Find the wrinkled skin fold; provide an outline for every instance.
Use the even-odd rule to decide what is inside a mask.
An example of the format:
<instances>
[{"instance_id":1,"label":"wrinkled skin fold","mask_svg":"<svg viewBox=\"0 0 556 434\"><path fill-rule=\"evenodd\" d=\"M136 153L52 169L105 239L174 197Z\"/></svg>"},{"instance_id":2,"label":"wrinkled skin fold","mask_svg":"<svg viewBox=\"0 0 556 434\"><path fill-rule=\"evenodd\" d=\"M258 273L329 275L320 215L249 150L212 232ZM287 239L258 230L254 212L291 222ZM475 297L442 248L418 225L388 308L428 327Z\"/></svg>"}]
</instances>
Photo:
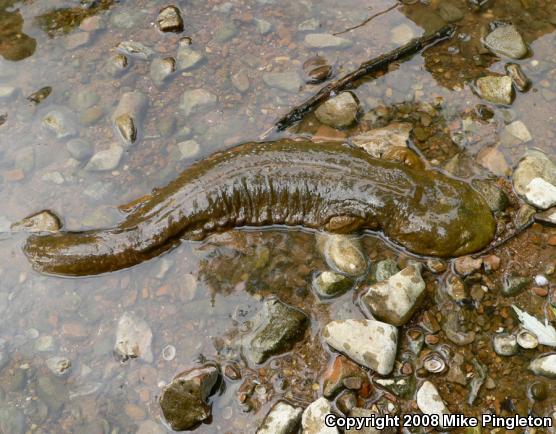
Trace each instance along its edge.
<instances>
[{"instance_id":1,"label":"wrinkled skin fold","mask_svg":"<svg viewBox=\"0 0 556 434\"><path fill-rule=\"evenodd\" d=\"M495 232L495 221L484 199L467 184L437 172L411 168L397 163L374 159L362 150L335 143L315 143L307 141L282 140L268 143L247 143L209 157L190 166L178 178L131 207L127 217L115 228L30 236L23 250L35 269L44 273L72 276L94 275L130 267L161 254L173 247L182 239L200 240L214 232L245 226L288 225L344 233L367 229L381 232L393 242L416 254L444 257L458 256L478 251L491 241Z\"/></svg>"}]
</instances>

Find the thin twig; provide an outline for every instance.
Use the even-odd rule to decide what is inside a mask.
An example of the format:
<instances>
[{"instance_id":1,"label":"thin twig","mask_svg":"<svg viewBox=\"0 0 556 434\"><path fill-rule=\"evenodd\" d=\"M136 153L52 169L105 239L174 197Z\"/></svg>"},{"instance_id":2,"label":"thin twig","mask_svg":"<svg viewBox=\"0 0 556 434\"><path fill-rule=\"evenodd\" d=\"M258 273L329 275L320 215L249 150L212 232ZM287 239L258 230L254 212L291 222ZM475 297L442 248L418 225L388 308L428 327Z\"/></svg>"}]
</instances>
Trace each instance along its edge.
<instances>
[{"instance_id":1,"label":"thin twig","mask_svg":"<svg viewBox=\"0 0 556 434\"><path fill-rule=\"evenodd\" d=\"M364 26L374 19L389 12L394 9L398 7L399 6L398 2L387 9L377 13L369 17L358 25L351 27L339 32L333 33L334 36L340 35L362 27Z\"/></svg>"},{"instance_id":2,"label":"thin twig","mask_svg":"<svg viewBox=\"0 0 556 434\"><path fill-rule=\"evenodd\" d=\"M495 242L490 245L483 250L472 255L471 256L476 259L481 256L494 250L521 234L535 222L534 218L515 230L510 234L502 239Z\"/></svg>"},{"instance_id":3,"label":"thin twig","mask_svg":"<svg viewBox=\"0 0 556 434\"><path fill-rule=\"evenodd\" d=\"M385 69L394 62L408 57L449 37L453 34L454 26L447 25L435 32L418 38L416 38L404 45L378 57L370 60L362 64L354 71L327 85L322 88L314 95L302 103L291 110L277 122L273 128L268 130L263 136L264 139L275 129L282 131L303 118L303 116L329 98L332 94L336 94L350 86L354 82L370 73Z\"/></svg>"}]
</instances>

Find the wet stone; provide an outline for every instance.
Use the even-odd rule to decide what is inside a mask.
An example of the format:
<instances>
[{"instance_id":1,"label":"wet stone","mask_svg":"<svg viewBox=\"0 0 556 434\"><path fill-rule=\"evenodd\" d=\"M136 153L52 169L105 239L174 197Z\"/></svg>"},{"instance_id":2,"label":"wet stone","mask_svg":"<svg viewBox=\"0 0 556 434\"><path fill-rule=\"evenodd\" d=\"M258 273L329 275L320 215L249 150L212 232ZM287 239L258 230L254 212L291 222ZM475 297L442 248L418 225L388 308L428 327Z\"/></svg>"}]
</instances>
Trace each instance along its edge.
<instances>
[{"instance_id":1,"label":"wet stone","mask_svg":"<svg viewBox=\"0 0 556 434\"><path fill-rule=\"evenodd\" d=\"M110 171L116 169L119 165L124 152L124 148L120 146L115 144L105 150L102 150L93 155L87 164L84 170L91 171Z\"/></svg>"},{"instance_id":2,"label":"wet stone","mask_svg":"<svg viewBox=\"0 0 556 434\"><path fill-rule=\"evenodd\" d=\"M133 41L124 41L119 44L117 48L124 54L129 56L135 58L142 60L147 60L154 55L154 51L150 48L141 43Z\"/></svg>"},{"instance_id":3,"label":"wet stone","mask_svg":"<svg viewBox=\"0 0 556 434\"><path fill-rule=\"evenodd\" d=\"M44 100L50 95L52 91L52 87L48 86L47 86L38 90L27 97L28 100L33 103L38 104L42 102Z\"/></svg>"},{"instance_id":4,"label":"wet stone","mask_svg":"<svg viewBox=\"0 0 556 434\"><path fill-rule=\"evenodd\" d=\"M23 413L19 410L13 406L3 404L0 410L0 432L4 433L15 434L24 434L26 431L26 426L25 417Z\"/></svg>"},{"instance_id":5,"label":"wet stone","mask_svg":"<svg viewBox=\"0 0 556 434\"><path fill-rule=\"evenodd\" d=\"M493 347L496 353L501 356L512 356L516 354L518 350L518 346L516 336L510 334L504 333L499 333L494 335L493 340Z\"/></svg>"},{"instance_id":6,"label":"wet stone","mask_svg":"<svg viewBox=\"0 0 556 434\"><path fill-rule=\"evenodd\" d=\"M497 186L495 182L488 180L484 180L476 179L472 181L473 187L480 193L487 203L490 209L494 212L503 211L507 208L509 204L509 200L505 192Z\"/></svg>"},{"instance_id":7,"label":"wet stone","mask_svg":"<svg viewBox=\"0 0 556 434\"><path fill-rule=\"evenodd\" d=\"M329 99L318 107L315 111L315 115L319 121L326 125L336 128L341 128L350 126L356 119L359 109L358 101L356 100L351 92L343 92L338 95Z\"/></svg>"},{"instance_id":8,"label":"wet stone","mask_svg":"<svg viewBox=\"0 0 556 434\"><path fill-rule=\"evenodd\" d=\"M365 371L358 365L353 362L343 355L340 355L335 358L333 363L324 375L323 388L323 394L326 398L331 399L335 397L339 392L346 388L346 383L351 379L359 380L362 383L368 381Z\"/></svg>"},{"instance_id":9,"label":"wet stone","mask_svg":"<svg viewBox=\"0 0 556 434\"><path fill-rule=\"evenodd\" d=\"M42 123L45 128L55 134L57 139L66 139L75 136L77 132L75 125L76 123L72 116L64 110L52 110L43 117Z\"/></svg>"},{"instance_id":10,"label":"wet stone","mask_svg":"<svg viewBox=\"0 0 556 434\"><path fill-rule=\"evenodd\" d=\"M231 76L231 82L234 87L240 92L243 93L247 91L249 89L250 85L250 81L247 73L244 69L240 69L240 70Z\"/></svg>"},{"instance_id":11,"label":"wet stone","mask_svg":"<svg viewBox=\"0 0 556 434\"><path fill-rule=\"evenodd\" d=\"M160 31L165 32L173 32L178 33L183 31L184 25L182 17L179 8L176 6L170 5L162 8L157 18L157 24Z\"/></svg>"},{"instance_id":12,"label":"wet stone","mask_svg":"<svg viewBox=\"0 0 556 434\"><path fill-rule=\"evenodd\" d=\"M161 87L169 76L175 71L175 66L176 62L171 56L166 58L155 58L152 62L150 66L150 76L154 83L157 87Z\"/></svg>"},{"instance_id":13,"label":"wet stone","mask_svg":"<svg viewBox=\"0 0 556 434\"><path fill-rule=\"evenodd\" d=\"M202 53L191 48L189 40L180 40L178 51L176 57L176 69L179 71L186 71L192 69L198 65L204 59L204 55Z\"/></svg>"},{"instance_id":14,"label":"wet stone","mask_svg":"<svg viewBox=\"0 0 556 434\"><path fill-rule=\"evenodd\" d=\"M338 296L344 293L350 289L353 283L348 277L331 271L324 271L313 278L313 287L318 296L322 298L330 298Z\"/></svg>"},{"instance_id":15,"label":"wet stone","mask_svg":"<svg viewBox=\"0 0 556 434\"><path fill-rule=\"evenodd\" d=\"M521 92L525 92L529 89L531 85L531 81L529 79L522 70L520 65L515 63L506 63L505 68L506 74L511 78L516 88Z\"/></svg>"},{"instance_id":16,"label":"wet stone","mask_svg":"<svg viewBox=\"0 0 556 434\"><path fill-rule=\"evenodd\" d=\"M513 174L513 183L515 191L521 196L525 198L529 204L541 209L548 209L556 204L556 165L546 154L541 151L535 150L530 150L523 156Z\"/></svg>"},{"instance_id":17,"label":"wet stone","mask_svg":"<svg viewBox=\"0 0 556 434\"><path fill-rule=\"evenodd\" d=\"M57 232L62 228L61 220L52 211L44 210L25 218L22 220L13 224L10 228L15 231L36 232Z\"/></svg>"},{"instance_id":18,"label":"wet stone","mask_svg":"<svg viewBox=\"0 0 556 434\"><path fill-rule=\"evenodd\" d=\"M293 93L298 92L302 85L302 80L296 72L268 72L263 74L262 78L264 82L268 87L278 89L286 92Z\"/></svg>"},{"instance_id":19,"label":"wet stone","mask_svg":"<svg viewBox=\"0 0 556 434\"><path fill-rule=\"evenodd\" d=\"M413 128L410 123L402 123L394 122L385 127L374 129L358 135L351 137L352 143L362 148L375 158L382 158L386 151L394 147L407 147L407 143L411 132Z\"/></svg>"},{"instance_id":20,"label":"wet stone","mask_svg":"<svg viewBox=\"0 0 556 434\"><path fill-rule=\"evenodd\" d=\"M237 26L234 21L228 21L218 28L217 32L216 32L214 40L219 43L223 43L228 41L235 37L238 34L239 30Z\"/></svg>"},{"instance_id":21,"label":"wet stone","mask_svg":"<svg viewBox=\"0 0 556 434\"><path fill-rule=\"evenodd\" d=\"M421 276L420 267L413 265L405 268L388 279L370 286L361 301L374 317L380 320L396 326L400 326L406 323L411 317L417 307L425 288L425 283Z\"/></svg>"},{"instance_id":22,"label":"wet stone","mask_svg":"<svg viewBox=\"0 0 556 434\"><path fill-rule=\"evenodd\" d=\"M312 84L319 83L325 80L330 76L332 72L332 68L331 66L325 57L316 55L312 57L305 61L303 65L304 77L306 83L310 83Z\"/></svg>"},{"instance_id":23,"label":"wet stone","mask_svg":"<svg viewBox=\"0 0 556 434\"><path fill-rule=\"evenodd\" d=\"M177 375L170 384L164 387L160 399L160 406L165 419L173 430L178 431L189 430L194 428L201 423L207 420L211 415L211 405L207 402L209 397L214 393L216 387L220 381L220 372L217 366L211 365L207 365L189 370Z\"/></svg>"},{"instance_id":24,"label":"wet stone","mask_svg":"<svg viewBox=\"0 0 556 434\"><path fill-rule=\"evenodd\" d=\"M415 388L415 381L413 376L397 376L399 377L387 378L388 379L376 378L374 379L374 383L383 388L389 391L395 395L402 398L407 398L413 395Z\"/></svg>"},{"instance_id":25,"label":"wet stone","mask_svg":"<svg viewBox=\"0 0 556 434\"><path fill-rule=\"evenodd\" d=\"M331 234L326 234L322 233L317 235L317 247L324 257L329 267L337 272L351 276L358 276L363 274L367 271L368 264L366 259L359 239L355 237L347 235Z\"/></svg>"},{"instance_id":26,"label":"wet stone","mask_svg":"<svg viewBox=\"0 0 556 434\"><path fill-rule=\"evenodd\" d=\"M90 41L91 35L90 33L81 31L79 32L73 33L67 36L65 44L68 50L73 50L80 47L87 45Z\"/></svg>"},{"instance_id":27,"label":"wet stone","mask_svg":"<svg viewBox=\"0 0 556 434\"><path fill-rule=\"evenodd\" d=\"M324 49L340 49L347 48L353 45L352 41L348 39L324 33L311 33L306 35L304 40L306 45L311 48Z\"/></svg>"},{"instance_id":28,"label":"wet stone","mask_svg":"<svg viewBox=\"0 0 556 434\"><path fill-rule=\"evenodd\" d=\"M507 76L486 76L478 79L476 83L477 90L482 98L494 104L509 105L512 103L514 95L511 78Z\"/></svg>"},{"instance_id":29,"label":"wet stone","mask_svg":"<svg viewBox=\"0 0 556 434\"><path fill-rule=\"evenodd\" d=\"M483 264L483 258L476 258L476 259L471 256L464 256L456 259L454 262L455 271L462 276L466 276L471 274L480 270Z\"/></svg>"},{"instance_id":30,"label":"wet stone","mask_svg":"<svg viewBox=\"0 0 556 434\"><path fill-rule=\"evenodd\" d=\"M193 113L207 110L215 106L217 102L217 96L210 92L204 89L196 89L185 91L182 96L180 107L186 116L187 116Z\"/></svg>"},{"instance_id":31,"label":"wet stone","mask_svg":"<svg viewBox=\"0 0 556 434\"><path fill-rule=\"evenodd\" d=\"M531 134L525 124L521 121L515 121L505 126L503 134L502 139L504 143L510 145L514 145L526 143L532 140L533 138Z\"/></svg>"},{"instance_id":32,"label":"wet stone","mask_svg":"<svg viewBox=\"0 0 556 434\"><path fill-rule=\"evenodd\" d=\"M326 343L336 350L344 354L356 362L375 371L381 375L388 375L393 369L397 348L397 329L393 326L382 322L371 320L342 320L329 322L324 329L322 335Z\"/></svg>"},{"instance_id":33,"label":"wet stone","mask_svg":"<svg viewBox=\"0 0 556 434\"><path fill-rule=\"evenodd\" d=\"M446 0L440 3L438 11L440 16L446 21L450 23L460 21L464 16L464 12L458 7L456 3L450 0Z\"/></svg>"},{"instance_id":34,"label":"wet stone","mask_svg":"<svg viewBox=\"0 0 556 434\"><path fill-rule=\"evenodd\" d=\"M91 107L98 103L100 99L100 96L94 90L90 89L83 89L74 93L71 98L71 106L77 110L82 111Z\"/></svg>"},{"instance_id":35,"label":"wet stone","mask_svg":"<svg viewBox=\"0 0 556 434\"><path fill-rule=\"evenodd\" d=\"M129 63L128 59L124 54L118 53L111 57L106 63L104 70L111 76L116 77L121 75L129 68Z\"/></svg>"},{"instance_id":36,"label":"wet stone","mask_svg":"<svg viewBox=\"0 0 556 434\"><path fill-rule=\"evenodd\" d=\"M263 19L254 19L257 31L262 35L266 35L272 31L273 27L272 23L269 22Z\"/></svg>"},{"instance_id":37,"label":"wet stone","mask_svg":"<svg viewBox=\"0 0 556 434\"><path fill-rule=\"evenodd\" d=\"M552 208L537 214L534 219L539 223L551 226L555 226L556 224L556 207L555 207L553 208Z\"/></svg>"},{"instance_id":38,"label":"wet stone","mask_svg":"<svg viewBox=\"0 0 556 434\"><path fill-rule=\"evenodd\" d=\"M412 28L407 24L403 23L391 29L391 42L397 45L403 45L407 43L416 36Z\"/></svg>"},{"instance_id":39,"label":"wet stone","mask_svg":"<svg viewBox=\"0 0 556 434\"><path fill-rule=\"evenodd\" d=\"M300 424L303 410L288 403L283 401L278 401L271 409L256 432L256 434L297 434Z\"/></svg>"},{"instance_id":40,"label":"wet stone","mask_svg":"<svg viewBox=\"0 0 556 434\"><path fill-rule=\"evenodd\" d=\"M64 357L55 356L47 359L46 363L51 372L57 376L62 377L68 375L70 371L71 366L71 362L68 358Z\"/></svg>"},{"instance_id":41,"label":"wet stone","mask_svg":"<svg viewBox=\"0 0 556 434\"><path fill-rule=\"evenodd\" d=\"M526 56L528 49L521 35L513 25L502 25L504 26L499 26L486 36L484 43L489 50L495 54L515 59L520 59Z\"/></svg>"},{"instance_id":42,"label":"wet stone","mask_svg":"<svg viewBox=\"0 0 556 434\"><path fill-rule=\"evenodd\" d=\"M118 323L116 333L116 341L114 349L115 354L123 361L133 358L141 358L150 364L153 360L152 347L152 332L150 327L145 320L139 318L133 314L127 312L123 314Z\"/></svg>"},{"instance_id":43,"label":"wet stone","mask_svg":"<svg viewBox=\"0 0 556 434\"><path fill-rule=\"evenodd\" d=\"M510 273L504 277L502 289L502 294L508 297L516 295L526 288L531 283L531 279L527 277L524 277Z\"/></svg>"},{"instance_id":44,"label":"wet stone","mask_svg":"<svg viewBox=\"0 0 556 434\"><path fill-rule=\"evenodd\" d=\"M15 97L17 93L17 88L10 86L0 86L0 102L4 103L10 101L15 98Z\"/></svg>"},{"instance_id":45,"label":"wet stone","mask_svg":"<svg viewBox=\"0 0 556 434\"><path fill-rule=\"evenodd\" d=\"M429 381L425 381L418 390L416 396L417 406L424 414L431 415L439 415L441 423L443 415L450 414L436 387Z\"/></svg>"},{"instance_id":46,"label":"wet stone","mask_svg":"<svg viewBox=\"0 0 556 434\"><path fill-rule=\"evenodd\" d=\"M124 145L130 145L136 142L140 129L140 124L148 105L148 99L146 95L138 91L124 93L121 97L119 102L111 118L115 128Z\"/></svg>"},{"instance_id":47,"label":"wet stone","mask_svg":"<svg viewBox=\"0 0 556 434\"><path fill-rule=\"evenodd\" d=\"M544 354L538 357L531 361L529 368L534 374L542 376L549 378L556 379L556 353L552 353L548 354Z\"/></svg>"},{"instance_id":48,"label":"wet stone","mask_svg":"<svg viewBox=\"0 0 556 434\"><path fill-rule=\"evenodd\" d=\"M302 434L338 434L339 432L337 428L333 427L328 427L325 423L325 416L331 413L331 403L325 397L321 397L308 406L303 413L302 418Z\"/></svg>"},{"instance_id":49,"label":"wet stone","mask_svg":"<svg viewBox=\"0 0 556 434\"><path fill-rule=\"evenodd\" d=\"M376 265L374 272L374 278L376 282L381 282L388 279L400 271L396 261L389 259L384 259L386 260L379 261Z\"/></svg>"},{"instance_id":50,"label":"wet stone","mask_svg":"<svg viewBox=\"0 0 556 434\"><path fill-rule=\"evenodd\" d=\"M305 313L286 304L274 296L264 301L262 309L257 315L254 321L255 325L251 340L247 346L246 350L252 360L256 363L264 363L270 356L281 354L292 349L296 342L303 338L306 329L308 325L308 318Z\"/></svg>"},{"instance_id":51,"label":"wet stone","mask_svg":"<svg viewBox=\"0 0 556 434\"><path fill-rule=\"evenodd\" d=\"M198 142L194 140L187 140L177 144L178 149L180 154L180 160L190 159L194 157L199 154L200 150L200 146Z\"/></svg>"},{"instance_id":52,"label":"wet stone","mask_svg":"<svg viewBox=\"0 0 556 434\"><path fill-rule=\"evenodd\" d=\"M82 139L77 138L71 140L67 142L66 147L71 157L79 161L83 161L88 159L92 156L94 152L94 148L92 144Z\"/></svg>"}]
</instances>

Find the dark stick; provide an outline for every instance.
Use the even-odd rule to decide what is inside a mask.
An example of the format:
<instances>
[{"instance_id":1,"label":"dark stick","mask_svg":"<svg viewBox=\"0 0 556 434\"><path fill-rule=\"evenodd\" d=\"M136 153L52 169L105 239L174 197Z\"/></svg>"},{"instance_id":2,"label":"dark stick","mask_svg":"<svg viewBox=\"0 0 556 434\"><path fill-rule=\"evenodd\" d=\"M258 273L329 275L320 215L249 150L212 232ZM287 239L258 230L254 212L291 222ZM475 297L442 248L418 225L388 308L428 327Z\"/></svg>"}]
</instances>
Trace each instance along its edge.
<instances>
[{"instance_id":1,"label":"dark stick","mask_svg":"<svg viewBox=\"0 0 556 434\"><path fill-rule=\"evenodd\" d=\"M334 36L340 35L362 27L364 26L374 19L389 12L394 9L398 7L399 6L398 2L387 9L377 13L369 17L359 24L355 26L351 27L339 32L333 33Z\"/></svg>"},{"instance_id":2,"label":"dark stick","mask_svg":"<svg viewBox=\"0 0 556 434\"><path fill-rule=\"evenodd\" d=\"M316 94L294 108L277 122L274 127L279 131L282 131L303 118L303 116L329 98L333 93L336 94L345 89L355 81L373 72L387 68L391 63L400 60L451 36L454 30L454 26L447 25L435 32L415 39L404 45L390 52L368 61L360 65L356 70L329 84L320 89ZM273 130L271 130L263 135L265 136Z\"/></svg>"}]
</instances>

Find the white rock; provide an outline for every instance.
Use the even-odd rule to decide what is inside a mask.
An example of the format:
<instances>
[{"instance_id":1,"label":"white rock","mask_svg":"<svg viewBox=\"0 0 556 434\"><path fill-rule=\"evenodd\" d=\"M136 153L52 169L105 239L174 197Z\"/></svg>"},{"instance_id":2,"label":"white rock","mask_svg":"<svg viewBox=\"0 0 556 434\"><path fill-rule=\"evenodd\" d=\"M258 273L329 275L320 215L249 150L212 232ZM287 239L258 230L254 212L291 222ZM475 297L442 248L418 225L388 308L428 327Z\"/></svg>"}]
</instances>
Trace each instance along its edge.
<instances>
[{"instance_id":1,"label":"white rock","mask_svg":"<svg viewBox=\"0 0 556 434\"><path fill-rule=\"evenodd\" d=\"M362 301L375 318L396 326L400 326L406 323L411 317L417 306L424 292L426 286L421 274L418 266L411 265L392 276L388 279L370 286L366 294L363 296Z\"/></svg>"},{"instance_id":2,"label":"white rock","mask_svg":"<svg viewBox=\"0 0 556 434\"><path fill-rule=\"evenodd\" d=\"M489 50L495 54L517 59L523 58L527 54L528 50L526 45L521 35L513 25L504 25L498 27L486 36L484 43Z\"/></svg>"},{"instance_id":3,"label":"white rock","mask_svg":"<svg viewBox=\"0 0 556 434\"><path fill-rule=\"evenodd\" d=\"M396 44L401 45L405 44L415 37L414 31L409 25L404 23L392 28L391 33L391 41Z\"/></svg>"},{"instance_id":4,"label":"white rock","mask_svg":"<svg viewBox=\"0 0 556 434\"><path fill-rule=\"evenodd\" d=\"M329 34L321 33L312 33L305 36L305 44L310 47L315 48L323 49L330 48L345 48L349 47L353 44L350 40L340 37Z\"/></svg>"},{"instance_id":5,"label":"white rock","mask_svg":"<svg viewBox=\"0 0 556 434\"><path fill-rule=\"evenodd\" d=\"M407 143L412 127L411 123L399 122L394 122L385 127L374 129L355 136L351 136L351 142L357 146L361 147L372 156L376 158L382 158L382 156L386 150L392 147L407 147Z\"/></svg>"},{"instance_id":6,"label":"white rock","mask_svg":"<svg viewBox=\"0 0 556 434\"><path fill-rule=\"evenodd\" d=\"M496 354L503 356L512 356L516 354L518 350L518 345L516 336L506 333L498 333L493 336L493 346Z\"/></svg>"},{"instance_id":7,"label":"white rock","mask_svg":"<svg viewBox=\"0 0 556 434\"><path fill-rule=\"evenodd\" d=\"M519 141L519 143L526 143L532 140L532 136L526 126L522 121L514 121L505 127L505 131Z\"/></svg>"},{"instance_id":8,"label":"white rock","mask_svg":"<svg viewBox=\"0 0 556 434\"><path fill-rule=\"evenodd\" d=\"M381 375L387 375L392 371L396 356L398 332L396 327L382 322L371 320L341 320L339 321L333 321L327 324L322 333L325 342L338 351L341 352L358 363L375 371Z\"/></svg>"},{"instance_id":9,"label":"white rock","mask_svg":"<svg viewBox=\"0 0 556 434\"><path fill-rule=\"evenodd\" d=\"M108 171L113 170L118 167L124 152L124 148L118 145L114 144L110 148L98 152L90 159L85 168L85 170L92 171Z\"/></svg>"},{"instance_id":10,"label":"white rock","mask_svg":"<svg viewBox=\"0 0 556 434\"><path fill-rule=\"evenodd\" d=\"M418 390L416 397L417 405L422 413L430 415L438 415L440 418L440 422L442 422L442 415L450 413L435 386L429 381L425 381Z\"/></svg>"},{"instance_id":11,"label":"white rock","mask_svg":"<svg viewBox=\"0 0 556 434\"><path fill-rule=\"evenodd\" d=\"M303 409L293 406L283 401L279 401L273 406L256 432L258 434L297 434Z\"/></svg>"},{"instance_id":12,"label":"white rock","mask_svg":"<svg viewBox=\"0 0 556 434\"><path fill-rule=\"evenodd\" d=\"M194 140L187 140L177 144L180 154L180 160L188 159L196 156L200 152L200 147L199 143Z\"/></svg>"},{"instance_id":13,"label":"white rock","mask_svg":"<svg viewBox=\"0 0 556 434\"><path fill-rule=\"evenodd\" d=\"M513 173L513 185L516 193L524 197L531 205L545 209L550 207L549 203L556 203L556 166L545 153L539 150L531 150L526 152ZM535 181L535 177L541 179Z\"/></svg>"},{"instance_id":14,"label":"white rock","mask_svg":"<svg viewBox=\"0 0 556 434\"><path fill-rule=\"evenodd\" d=\"M131 358L141 358L150 364L153 360L152 347L152 332L150 327L145 320L141 319L130 313L127 312L123 314L118 323L116 334L115 352L124 360Z\"/></svg>"},{"instance_id":15,"label":"white rock","mask_svg":"<svg viewBox=\"0 0 556 434\"><path fill-rule=\"evenodd\" d=\"M358 102L350 92L343 92L338 95L329 99L318 107L315 111L315 115L320 122L334 128L342 128L351 125L356 119L359 108Z\"/></svg>"},{"instance_id":16,"label":"white rock","mask_svg":"<svg viewBox=\"0 0 556 434\"><path fill-rule=\"evenodd\" d=\"M552 353L548 354L544 354L535 359L530 363L529 368L534 374L544 376L550 378L556 379L556 353Z\"/></svg>"},{"instance_id":17,"label":"white rock","mask_svg":"<svg viewBox=\"0 0 556 434\"><path fill-rule=\"evenodd\" d=\"M525 192L525 198L531 205L544 210L556 205L556 186L548 182L541 178L537 177L538 178L533 178L527 186Z\"/></svg>"},{"instance_id":18,"label":"white rock","mask_svg":"<svg viewBox=\"0 0 556 434\"><path fill-rule=\"evenodd\" d=\"M198 88L200 89L188 90L183 93L181 102L180 107L183 111L186 116L199 111L208 109L216 105L218 99L216 95L204 89Z\"/></svg>"},{"instance_id":19,"label":"white rock","mask_svg":"<svg viewBox=\"0 0 556 434\"><path fill-rule=\"evenodd\" d=\"M14 231L39 232L58 232L62 226L60 218L52 212L47 210L44 210L25 218L18 222L14 223L10 228Z\"/></svg>"},{"instance_id":20,"label":"white rock","mask_svg":"<svg viewBox=\"0 0 556 434\"><path fill-rule=\"evenodd\" d=\"M317 235L317 249L321 252L330 268L337 272L353 276L361 275L367 270L368 264L362 249L360 241L358 238L348 235L322 233Z\"/></svg>"},{"instance_id":21,"label":"white rock","mask_svg":"<svg viewBox=\"0 0 556 434\"><path fill-rule=\"evenodd\" d=\"M325 416L331 413L331 406L330 401L323 397L321 397L308 406L303 413L302 418L302 434L339 434L338 428L325 426Z\"/></svg>"}]
</instances>

